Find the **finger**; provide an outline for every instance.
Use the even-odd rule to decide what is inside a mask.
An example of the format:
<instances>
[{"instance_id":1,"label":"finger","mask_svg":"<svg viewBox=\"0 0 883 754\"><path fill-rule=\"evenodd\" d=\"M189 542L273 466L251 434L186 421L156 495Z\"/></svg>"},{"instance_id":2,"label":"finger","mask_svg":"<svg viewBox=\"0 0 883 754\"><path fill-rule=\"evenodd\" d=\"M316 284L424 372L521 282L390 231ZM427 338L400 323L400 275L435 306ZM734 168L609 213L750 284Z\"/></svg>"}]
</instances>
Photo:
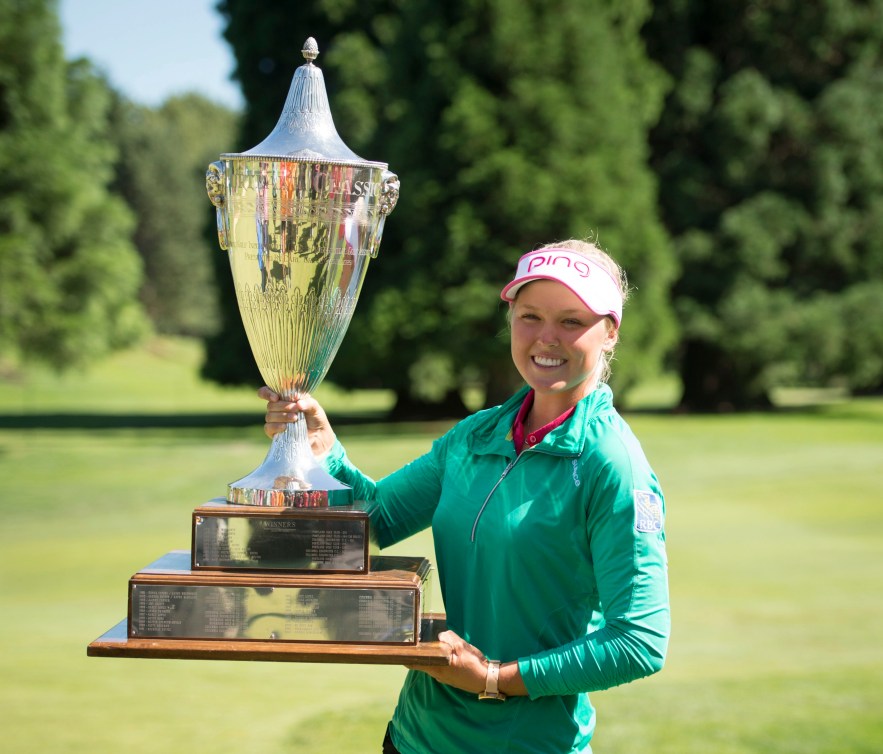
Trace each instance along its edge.
<instances>
[{"instance_id":1,"label":"finger","mask_svg":"<svg viewBox=\"0 0 883 754\"><path fill-rule=\"evenodd\" d=\"M444 631L439 634L437 639L440 643L450 648L450 660L455 663L462 650L462 639L452 631Z\"/></svg>"},{"instance_id":2,"label":"finger","mask_svg":"<svg viewBox=\"0 0 883 754\"><path fill-rule=\"evenodd\" d=\"M258 391L258 396L263 399L269 402L274 402L280 400L280 396L276 393L269 387L265 385L261 387Z\"/></svg>"},{"instance_id":3,"label":"finger","mask_svg":"<svg viewBox=\"0 0 883 754\"><path fill-rule=\"evenodd\" d=\"M301 396L292 404L296 410L308 414L317 414L321 409L319 403L309 394L305 394Z\"/></svg>"},{"instance_id":4,"label":"finger","mask_svg":"<svg viewBox=\"0 0 883 754\"><path fill-rule=\"evenodd\" d=\"M289 418L286 414L272 413L268 413L265 417L265 433L272 437L274 435L284 431L293 423L298 420L294 418Z\"/></svg>"},{"instance_id":5,"label":"finger","mask_svg":"<svg viewBox=\"0 0 883 754\"><path fill-rule=\"evenodd\" d=\"M330 429L330 424L327 416L321 405L309 395L299 399L294 405L294 409L303 413L311 430L319 430Z\"/></svg>"},{"instance_id":6,"label":"finger","mask_svg":"<svg viewBox=\"0 0 883 754\"><path fill-rule=\"evenodd\" d=\"M438 641L448 644L452 646L457 645L461 646L464 642L462 638L452 630L446 630L438 633Z\"/></svg>"},{"instance_id":7,"label":"finger","mask_svg":"<svg viewBox=\"0 0 883 754\"><path fill-rule=\"evenodd\" d=\"M293 403L288 403L272 402L267 404L267 413L268 421L278 421L282 422L291 421L296 421L301 415L301 410Z\"/></svg>"},{"instance_id":8,"label":"finger","mask_svg":"<svg viewBox=\"0 0 883 754\"><path fill-rule=\"evenodd\" d=\"M264 426L264 431L267 436L271 438L280 433L285 431L287 425L283 423L271 422L267 422Z\"/></svg>"}]
</instances>

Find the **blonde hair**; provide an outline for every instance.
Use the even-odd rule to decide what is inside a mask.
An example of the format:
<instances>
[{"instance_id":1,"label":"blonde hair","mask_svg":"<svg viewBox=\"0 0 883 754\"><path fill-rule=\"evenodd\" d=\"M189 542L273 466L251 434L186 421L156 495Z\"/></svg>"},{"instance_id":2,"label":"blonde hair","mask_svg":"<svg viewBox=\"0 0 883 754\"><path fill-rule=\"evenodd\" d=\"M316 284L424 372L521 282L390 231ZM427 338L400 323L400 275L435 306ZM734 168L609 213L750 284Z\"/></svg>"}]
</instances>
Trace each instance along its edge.
<instances>
[{"instance_id":1,"label":"blonde hair","mask_svg":"<svg viewBox=\"0 0 883 754\"><path fill-rule=\"evenodd\" d=\"M594 242L589 240L569 239L564 241L551 243L538 247L533 251L540 251L550 249L567 249L583 256L600 266L609 273L619 290L624 305L628 297L629 289L626 273L623 268ZM609 379L611 372L611 363L614 357L614 349L612 348L608 351L602 351L599 361L598 382L605 382ZM606 317L608 331L618 328L615 321L611 316Z\"/></svg>"}]
</instances>

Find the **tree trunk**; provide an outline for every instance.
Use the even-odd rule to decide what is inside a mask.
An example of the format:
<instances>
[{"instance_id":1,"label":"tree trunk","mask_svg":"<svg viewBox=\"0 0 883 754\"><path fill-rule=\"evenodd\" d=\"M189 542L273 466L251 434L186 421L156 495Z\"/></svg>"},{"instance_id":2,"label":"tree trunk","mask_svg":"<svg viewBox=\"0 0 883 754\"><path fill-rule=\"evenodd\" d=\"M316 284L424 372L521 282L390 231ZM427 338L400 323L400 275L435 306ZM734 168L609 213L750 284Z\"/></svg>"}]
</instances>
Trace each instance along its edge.
<instances>
[{"instance_id":1,"label":"tree trunk","mask_svg":"<svg viewBox=\"0 0 883 754\"><path fill-rule=\"evenodd\" d=\"M469 412L458 390L450 390L440 402L430 402L412 396L406 387L396 391L396 402L388 417L394 421L414 421L448 419L460 419L467 415Z\"/></svg>"},{"instance_id":2,"label":"tree trunk","mask_svg":"<svg viewBox=\"0 0 883 754\"><path fill-rule=\"evenodd\" d=\"M681 365L681 376L683 392L677 409L683 412L718 413L755 410L767 410L773 406L767 391L756 386L756 366L752 364L740 364L735 362L731 356L713 344L703 341L690 340L686 342Z\"/></svg>"},{"instance_id":3,"label":"tree trunk","mask_svg":"<svg viewBox=\"0 0 883 754\"><path fill-rule=\"evenodd\" d=\"M485 407L497 406L504 402L514 393L523 386L524 382L514 366L510 357L506 356L490 364L488 371L487 384L485 394Z\"/></svg>"}]
</instances>

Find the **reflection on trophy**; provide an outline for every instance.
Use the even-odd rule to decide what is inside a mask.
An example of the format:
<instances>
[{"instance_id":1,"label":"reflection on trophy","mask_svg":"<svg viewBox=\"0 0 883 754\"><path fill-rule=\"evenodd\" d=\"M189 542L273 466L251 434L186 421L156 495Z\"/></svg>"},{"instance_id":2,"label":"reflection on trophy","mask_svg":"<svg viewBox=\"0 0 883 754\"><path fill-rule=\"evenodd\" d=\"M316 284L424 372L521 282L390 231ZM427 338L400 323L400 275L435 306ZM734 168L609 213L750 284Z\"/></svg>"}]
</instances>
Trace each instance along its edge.
<instances>
[{"instance_id":1,"label":"reflection on trophy","mask_svg":"<svg viewBox=\"0 0 883 754\"><path fill-rule=\"evenodd\" d=\"M321 70L313 64L319 49L311 37L301 51L307 62L296 70L283 111L274 130L263 142L246 152L225 154L207 170L207 192L217 211L219 243L228 251L239 309L254 357L266 384L288 401L314 390L324 377L348 328L370 259L377 255L385 219L397 203L399 182L384 163L365 161L351 151L338 136L333 122ZM321 507L353 503L350 489L327 474L315 463L307 440L305 422L295 422L275 438L263 463L249 475L228 485L227 501L236 504L283 507Z\"/></svg>"}]
</instances>

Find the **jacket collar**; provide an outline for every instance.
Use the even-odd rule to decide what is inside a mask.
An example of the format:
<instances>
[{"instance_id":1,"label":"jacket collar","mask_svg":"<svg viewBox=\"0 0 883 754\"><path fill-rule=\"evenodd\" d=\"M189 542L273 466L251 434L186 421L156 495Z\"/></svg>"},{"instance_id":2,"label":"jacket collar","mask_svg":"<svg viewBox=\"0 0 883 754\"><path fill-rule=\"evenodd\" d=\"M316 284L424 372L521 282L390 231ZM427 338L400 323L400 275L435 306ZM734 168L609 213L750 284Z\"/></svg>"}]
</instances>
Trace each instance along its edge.
<instances>
[{"instance_id":1,"label":"jacket collar","mask_svg":"<svg viewBox=\"0 0 883 754\"><path fill-rule=\"evenodd\" d=\"M600 383L596 389L578 403L572 416L560 426L551 431L531 452L544 452L557 455L577 456L581 454L585 445L588 427L593 420L602 415L613 411L613 393L605 383ZM515 457L512 433L513 422L529 388L525 386L501 405L486 412L479 420L467 440L470 451L479 454L495 454L510 458Z\"/></svg>"}]
</instances>

